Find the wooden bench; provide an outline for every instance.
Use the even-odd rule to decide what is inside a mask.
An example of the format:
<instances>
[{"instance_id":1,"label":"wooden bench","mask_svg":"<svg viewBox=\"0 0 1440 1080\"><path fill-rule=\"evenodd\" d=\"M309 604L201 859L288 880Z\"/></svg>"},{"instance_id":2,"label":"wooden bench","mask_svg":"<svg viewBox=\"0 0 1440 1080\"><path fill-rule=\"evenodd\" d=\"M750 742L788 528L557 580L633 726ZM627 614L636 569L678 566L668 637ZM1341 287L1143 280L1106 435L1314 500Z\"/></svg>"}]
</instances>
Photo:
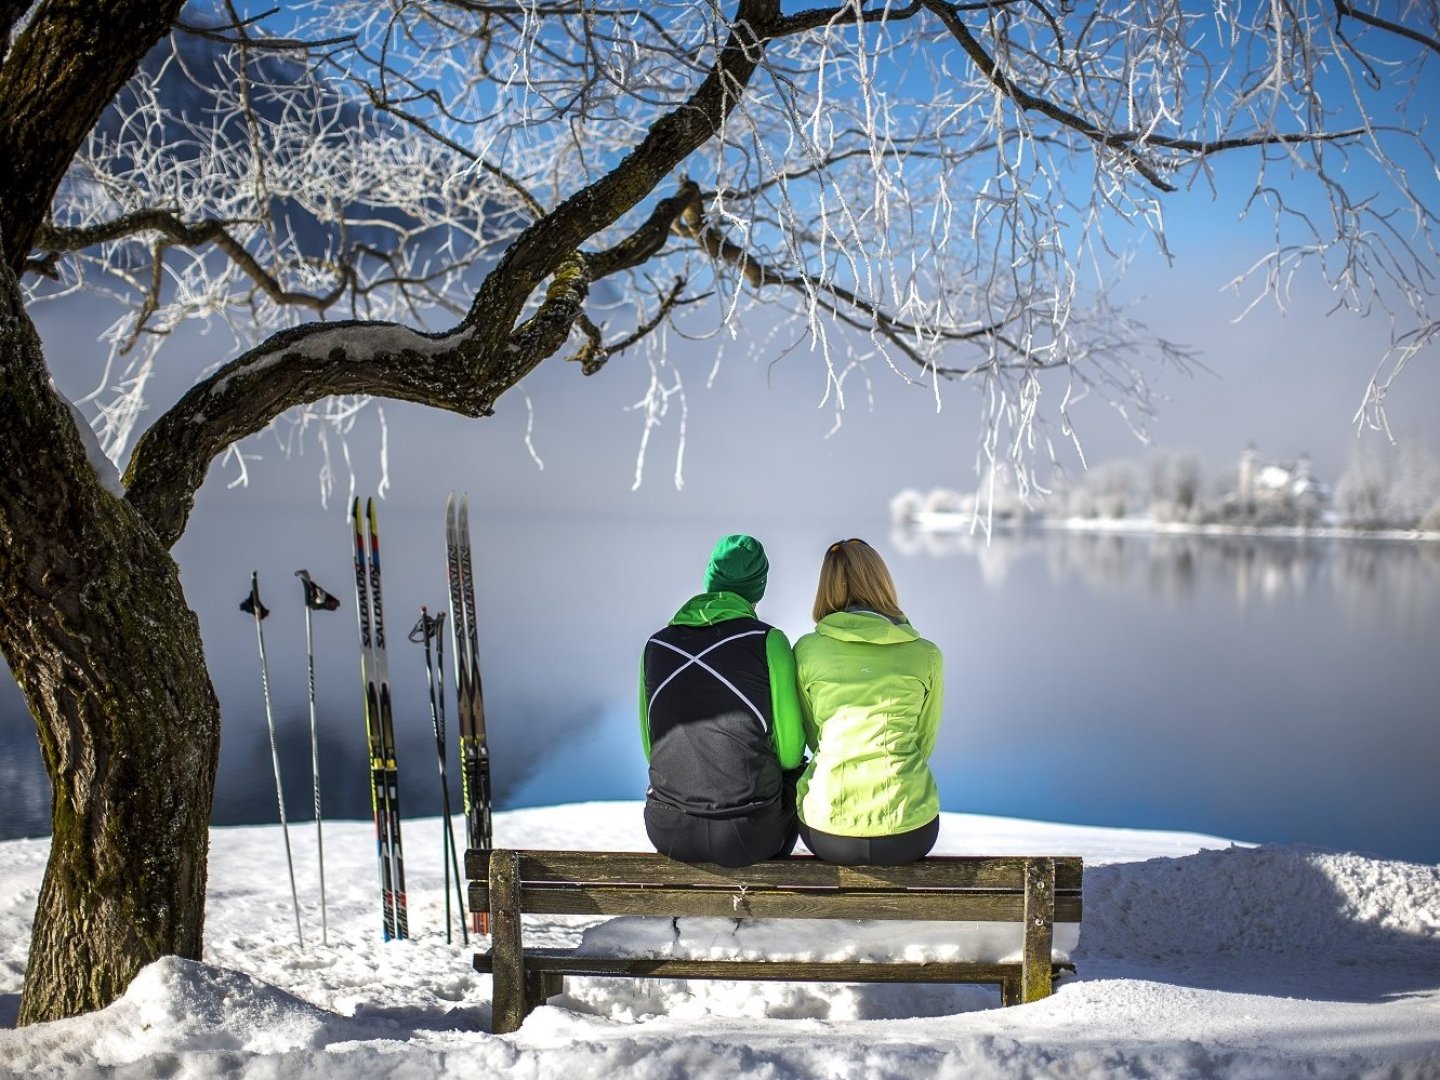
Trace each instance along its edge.
<instances>
[{"instance_id":1,"label":"wooden bench","mask_svg":"<svg viewBox=\"0 0 1440 1080\"><path fill-rule=\"evenodd\" d=\"M564 975L793 981L999 983L1004 1006L1048 997L1060 966L1052 963L1053 923L1081 921L1082 860L1077 857L932 857L908 866L848 868L801 856L737 869L678 862L654 853L496 850L467 850L466 863L471 910L491 912L492 948L475 956L474 968L494 976L492 1031L515 1032L531 1010L563 990ZM522 939L521 914L704 916L732 919L795 918L970 921L1023 923L1023 958L1014 962L886 962L652 958L579 955L573 950L526 948Z\"/></svg>"}]
</instances>

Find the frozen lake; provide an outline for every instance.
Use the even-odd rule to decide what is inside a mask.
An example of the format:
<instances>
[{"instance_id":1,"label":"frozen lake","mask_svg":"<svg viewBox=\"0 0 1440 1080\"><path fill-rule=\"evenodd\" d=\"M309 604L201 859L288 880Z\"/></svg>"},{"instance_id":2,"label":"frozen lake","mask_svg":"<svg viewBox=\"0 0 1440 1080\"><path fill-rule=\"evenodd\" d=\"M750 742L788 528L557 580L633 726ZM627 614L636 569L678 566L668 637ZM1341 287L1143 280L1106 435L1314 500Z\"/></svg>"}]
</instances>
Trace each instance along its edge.
<instances>
[{"instance_id":1,"label":"frozen lake","mask_svg":"<svg viewBox=\"0 0 1440 1080\"><path fill-rule=\"evenodd\" d=\"M772 584L759 614L796 637L805 631L821 552L834 538L869 537L891 562L906 613L947 656L946 718L934 763L945 809L1098 825L1191 830L1258 841L1299 842L1433 863L1440 862L1440 722L1440 546L1432 544L1038 534L980 539L896 534L876 515L825 522L767 521L667 522L529 517L492 521L473 508L484 673L498 807L642 797L646 777L633 704L642 641L696 588L710 545L723 531L751 530L768 545ZM215 822L269 822L277 819L252 622L235 609L255 568L272 616L265 624L290 819L312 816L302 608L293 571L303 566L345 606L315 620L325 814L338 819L370 816L347 526L340 511L310 507L284 512L198 515L178 550L191 602L199 611L226 718ZM385 505L382 510L391 667L400 733L401 800L406 817L438 811L438 782L420 649L404 640L422 605L446 609L440 508ZM46 833L49 797L30 720L9 680L0 689L0 778L11 795L0 838Z\"/></svg>"}]
</instances>

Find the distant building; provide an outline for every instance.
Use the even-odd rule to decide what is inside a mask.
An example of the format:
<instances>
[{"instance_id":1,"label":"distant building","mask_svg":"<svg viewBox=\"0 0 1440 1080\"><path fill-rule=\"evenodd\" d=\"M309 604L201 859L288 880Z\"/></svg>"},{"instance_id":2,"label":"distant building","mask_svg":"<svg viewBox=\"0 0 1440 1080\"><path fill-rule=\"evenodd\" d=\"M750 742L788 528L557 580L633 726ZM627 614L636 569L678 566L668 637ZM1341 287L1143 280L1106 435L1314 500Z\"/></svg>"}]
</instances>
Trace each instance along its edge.
<instances>
[{"instance_id":1,"label":"distant building","mask_svg":"<svg viewBox=\"0 0 1440 1080\"><path fill-rule=\"evenodd\" d=\"M1258 509L1290 508L1306 518L1316 516L1332 499L1331 487L1316 477L1309 456L1302 453L1296 461L1283 463L1260 463L1254 446L1250 446L1242 453L1239 466L1237 498L1242 507Z\"/></svg>"}]
</instances>

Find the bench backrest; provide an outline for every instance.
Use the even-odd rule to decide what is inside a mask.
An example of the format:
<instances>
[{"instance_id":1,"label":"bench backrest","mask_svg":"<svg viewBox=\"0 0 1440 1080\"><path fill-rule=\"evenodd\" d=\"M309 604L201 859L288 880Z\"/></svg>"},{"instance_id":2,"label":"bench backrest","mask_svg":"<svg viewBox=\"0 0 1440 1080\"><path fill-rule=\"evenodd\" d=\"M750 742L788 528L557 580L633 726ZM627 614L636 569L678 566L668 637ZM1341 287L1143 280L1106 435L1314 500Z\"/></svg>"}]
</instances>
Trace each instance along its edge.
<instances>
[{"instance_id":1,"label":"bench backrest","mask_svg":"<svg viewBox=\"0 0 1440 1080\"><path fill-rule=\"evenodd\" d=\"M565 914L1003 921L1023 921L1027 888L1047 892L1053 867L1053 921L1078 922L1081 917L1082 860L1074 857L935 856L901 867L843 867L804 857L770 861L736 869L680 862L652 853L561 851L494 852L503 858L491 861L491 852L473 849L465 854L471 910L484 911L491 908L491 886L517 889L521 912Z\"/></svg>"}]
</instances>

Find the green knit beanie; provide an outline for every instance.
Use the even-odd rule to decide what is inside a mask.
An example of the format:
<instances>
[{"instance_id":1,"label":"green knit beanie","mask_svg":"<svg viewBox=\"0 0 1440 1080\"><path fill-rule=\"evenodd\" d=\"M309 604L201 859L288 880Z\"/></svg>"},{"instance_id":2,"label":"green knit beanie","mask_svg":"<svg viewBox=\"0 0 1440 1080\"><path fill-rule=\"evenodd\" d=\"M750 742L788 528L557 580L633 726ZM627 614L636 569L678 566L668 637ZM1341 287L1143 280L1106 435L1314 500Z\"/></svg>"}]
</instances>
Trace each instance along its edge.
<instances>
[{"instance_id":1,"label":"green knit beanie","mask_svg":"<svg viewBox=\"0 0 1440 1080\"><path fill-rule=\"evenodd\" d=\"M753 537L742 534L732 534L722 538L713 549L706 571L704 586L706 592L727 591L738 595L752 603L758 603L764 594L768 577L769 563L762 544Z\"/></svg>"}]
</instances>

